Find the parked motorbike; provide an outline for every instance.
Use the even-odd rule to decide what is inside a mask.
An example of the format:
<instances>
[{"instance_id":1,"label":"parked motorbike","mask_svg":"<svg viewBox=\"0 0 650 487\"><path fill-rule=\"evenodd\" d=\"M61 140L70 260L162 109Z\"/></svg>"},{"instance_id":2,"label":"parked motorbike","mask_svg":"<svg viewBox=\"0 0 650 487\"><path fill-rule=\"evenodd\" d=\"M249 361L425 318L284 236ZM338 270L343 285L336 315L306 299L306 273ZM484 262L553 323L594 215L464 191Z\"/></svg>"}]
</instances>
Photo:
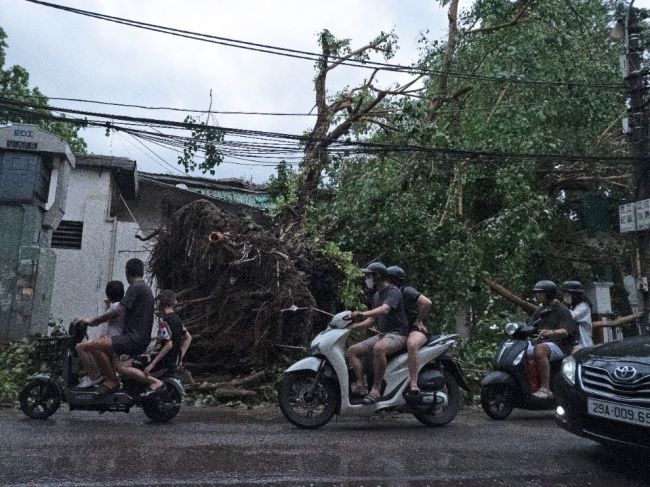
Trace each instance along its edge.
<instances>
[{"instance_id":1,"label":"parked motorbike","mask_svg":"<svg viewBox=\"0 0 650 487\"><path fill-rule=\"evenodd\" d=\"M498 420L507 418L515 407L530 410L539 410L552 409L556 406L553 398L543 399L535 398L532 394L539 389L539 379L534 365L529 362L526 353L529 345L535 346L538 332L536 325L539 320L530 324L510 322L505 325L504 331L508 338L498 349L492 361L492 370L481 380L481 404L484 411L490 418ZM555 379L561 368L561 361L552 361L550 369L550 385L553 392Z\"/></svg>"},{"instance_id":2,"label":"parked motorbike","mask_svg":"<svg viewBox=\"0 0 650 487\"><path fill-rule=\"evenodd\" d=\"M384 378L381 398L376 404L363 404L362 399L352 399L351 386L355 379L345 360L346 341L350 332L351 312L345 311L333 316L326 329L317 335L311 343L310 356L302 359L288 368L278 386L279 405L283 414L288 421L300 428L315 429L323 426L336 414L343 416L368 416L380 410L391 408L412 414L422 423L429 426L442 426L453 420L461 407L460 387L468 390L459 364L446 353L456 341L457 334L433 336L418 352L418 362L421 367L418 378L419 395L406 394L409 378L406 353L400 353L389 359Z\"/></svg>"},{"instance_id":3,"label":"parked motorbike","mask_svg":"<svg viewBox=\"0 0 650 487\"><path fill-rule=\"evenodd\" d=\"M86 334L86 327L70 324L68 336L41 339L37 346L41 359L52 359L59 355L63 355L62 360L56 361L52 373L41 373L34 375L20 393L19 398L21 409L29 417L35 419L45 419L55 413L62 402L66 402L71 410L89 410L103 412L128 412L133 407L141 407L146 415L154 422L165 422L171 420L180 410L184 390L180 381L171 370L162 370L153 374L164 383L164 391L143 397L142 393L146 392L147 385L127 377L122 377L122 387L114 393L100 395L93 389L80 389L75 387L79 382L80 361L75 346L83 340ZM148 356L142 355L134 359L134 366L144 369L148 363Z\"/></svg>"}]
</instances>

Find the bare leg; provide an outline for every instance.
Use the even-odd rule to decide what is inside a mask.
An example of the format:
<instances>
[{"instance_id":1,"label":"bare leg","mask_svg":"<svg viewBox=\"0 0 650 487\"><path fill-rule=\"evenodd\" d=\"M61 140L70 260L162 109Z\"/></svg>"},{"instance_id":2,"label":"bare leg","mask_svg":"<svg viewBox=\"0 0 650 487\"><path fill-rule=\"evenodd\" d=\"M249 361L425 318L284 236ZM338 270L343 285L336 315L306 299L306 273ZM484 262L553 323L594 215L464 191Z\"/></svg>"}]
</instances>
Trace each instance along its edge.
<instances>
[{"instance_id":1,"label":"bare leg","mask_svg":"<svg viewBox=\"0 0 650 487\"><path fill-rule=\"evenodd\" d=\"M93 342L89 341L87 342L83 342L76 345L76 350L79 356L81 362L84 368L87 372L89 377L93 380L99 379L100 375L100 371L97 363L92 354L89 350L89 345Z\"/></svg>"},{"instance_id":2,"label":"bare leg","mask_svg":"<svg viewBox=\"0 0 650 487\"><path fill-rule=\"evenodd\" d=\"M417 331L412 331L409 335L407 341L408 365L410 380L410 389L414 391L419 390L417 383L418 369L417 352L422 345L428 340L424 333Z\"/></svg>"},{"instance_id":3,"label":"bare leg","mask_svg":"<svg viewBox=\"0 0 650 487\"><path fill-rule=\"evenodd\" d=\"M350 365L355 373L356 380L355 385L359 386L363 386L363 365L362 361L359 357L364 353L365 348L358 345L360 344L356 344L348 348L346 352L346 357Z\"/></svg>"},{"instance_id":4,"label":"bare leg","mask_svg":"<svg viewBox=\"0 0 650 487\"><path fill-rule=\"evenodd\" d=\"M143 383L148 384L150 390L154 390L163 385L162 381L151 376L146 374L141 370L132 366L132 360L117 363L117 369L120 374L125 375Z\"/></svg>"},{"instance_id":5,"label":"bare leg","mask_svg":"<svg viewBox=\"0 0 650 487\"><path fill-rule=\"evenodd\" d=\"M112 388L119 386L119 382L112 364L112 358L113 354L112 343L110 337L102 337L89 343L89 347L88 349L95 359L100 370L106 379L105 384L107 387Z\"/></svg>"},{"instance_id":6,"label":"bare leg","mask_svg":"<svg viewBox=\"0 0 650 487\"><path fill-rule=\"evenodd\" d=\"M381 395L380 391L387 365L387 354L389 350L389 344L383 339L378 341L373 348L374 372L374 380L371 392L371 394L377 396Z\"/></svg>"},{"instance_id":7,"label":"bare leg","mask_svg":"<svg viewBox=\"0 0 650 487\"><path fill-rule=\"evenodd\" d=\"M549 346L543 343L542 343L534 346L534 355L537 369L540 380L540 388L547 392L550 392L549 382L550 384L550 366L549 359L551 354Z\"/></svg>"}]
</instances>

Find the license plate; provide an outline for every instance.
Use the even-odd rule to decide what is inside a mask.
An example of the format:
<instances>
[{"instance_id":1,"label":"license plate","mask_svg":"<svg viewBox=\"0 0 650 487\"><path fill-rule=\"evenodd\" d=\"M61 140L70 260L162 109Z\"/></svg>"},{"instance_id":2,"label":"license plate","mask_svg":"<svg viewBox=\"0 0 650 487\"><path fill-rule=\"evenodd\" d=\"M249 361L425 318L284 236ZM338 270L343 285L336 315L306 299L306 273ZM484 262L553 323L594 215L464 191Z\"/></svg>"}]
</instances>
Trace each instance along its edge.
<instances>
[{"instance_id":1,"label":"license plate","mask_svg":"<svg viewBox=\"0 0 650 487\"><path fill-rule=\"evenodd\" d=\"M605 401L588 399L588 412L590 415L597 416L628 423L650 427L650 409L642 408Z\"/></svg>"}]
</instances>

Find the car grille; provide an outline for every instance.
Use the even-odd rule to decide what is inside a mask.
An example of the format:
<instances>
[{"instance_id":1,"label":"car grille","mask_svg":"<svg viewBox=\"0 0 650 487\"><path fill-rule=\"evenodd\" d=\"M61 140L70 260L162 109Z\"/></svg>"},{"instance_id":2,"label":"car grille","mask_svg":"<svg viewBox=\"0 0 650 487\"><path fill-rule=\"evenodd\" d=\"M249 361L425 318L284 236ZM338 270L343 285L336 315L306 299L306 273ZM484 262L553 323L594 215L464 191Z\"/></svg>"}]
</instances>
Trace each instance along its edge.
<instances>
[{"instance_id":1,"label":"car grille","mask_svg":"<svg viewBox=\"0 0 650 487\"><path fill-rule=\"evenodd\" d=\"M650 374L647 374L633 381L626 382L615 380L606 369L587 365L581 365L579 374L582 387L585 392L619 400L630 403L641 403L650 405Z\"/></svg>"}]
</instances>

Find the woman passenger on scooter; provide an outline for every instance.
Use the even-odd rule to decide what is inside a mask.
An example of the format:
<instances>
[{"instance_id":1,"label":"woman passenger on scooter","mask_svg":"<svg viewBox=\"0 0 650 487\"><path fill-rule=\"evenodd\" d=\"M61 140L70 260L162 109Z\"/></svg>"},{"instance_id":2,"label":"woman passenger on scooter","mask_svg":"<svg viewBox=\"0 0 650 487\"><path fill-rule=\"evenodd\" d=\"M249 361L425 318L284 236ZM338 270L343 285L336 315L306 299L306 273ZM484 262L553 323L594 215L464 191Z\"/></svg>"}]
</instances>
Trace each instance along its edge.
<instances>
[{"instance_id":1,"label":"woman passenger on scooter","mask_svg":"<svg viewBox=\"0 0 650 487\"><path fill-rule=\"evenodd\" d=\"M564 301L568 306L577 325L576 341L571 353L574 353L582 348L594 346L592 332L593 328L591 314L592 305L585 293L583 285L578 281L566 281L562 283L562 287L564 294Z\"/></svg>"},{"instance_id":2,"label":"woman passenger on scooter","mask_svg":"<svg viewBox=\"0 0 650 487\"><path fill-rule=\"evenodd\" d=\"M532 395L539 399L546 399L552 397L552 393L550 389L550 362L560 360L570 353L574 344L576 326L569 309L556 299L558 289L555 283L549 280L537 281L533 289L535 299L540 305L528 322L540 331L540 341L537 345L529 347L527 352L528 358L534 358L535 364L540 380L541 385L539 390Z\"/></svg>"},{"instance_id":3,"label":"woman passenger on scooter","mask_svg":"<svg viewBox=\"0 0 650 487\"><path fill-rule=\"evenodd\" d=\"M431 336L428 317L428 313L431 306L431 300L413 287L409 285L405 285L406 276L404 270L398 266L390 266L387 270L391 282L401 291L404 301L405 310L410 330L407 341L408 366L410 379L410 383L407 389L407 394L418 394L420 391L417 383L418 371L417 351L424 345Z\"/></svg>"}]
</instances>

